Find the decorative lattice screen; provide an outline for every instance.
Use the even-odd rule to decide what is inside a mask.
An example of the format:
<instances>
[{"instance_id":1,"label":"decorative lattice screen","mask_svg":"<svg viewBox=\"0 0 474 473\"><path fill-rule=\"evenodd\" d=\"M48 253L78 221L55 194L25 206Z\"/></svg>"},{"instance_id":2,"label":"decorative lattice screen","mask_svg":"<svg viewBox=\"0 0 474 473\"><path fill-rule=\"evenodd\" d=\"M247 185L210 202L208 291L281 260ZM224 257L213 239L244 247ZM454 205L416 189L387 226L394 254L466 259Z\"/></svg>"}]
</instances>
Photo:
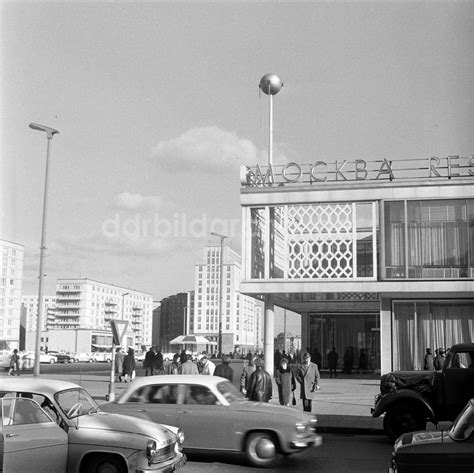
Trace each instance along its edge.
<instances>
[{"instance_id":1,"label":"decorative lattice screen","mask_svg":"<svg viewBox=\"0 0 474 473\"><path fill-rule=\"evenodd\" d=\"M287 207L288 255L288 278L295 279L349 278L353 276L353 218L352 203L340 204L296 205Z\"/></svg>"}]
</instances>

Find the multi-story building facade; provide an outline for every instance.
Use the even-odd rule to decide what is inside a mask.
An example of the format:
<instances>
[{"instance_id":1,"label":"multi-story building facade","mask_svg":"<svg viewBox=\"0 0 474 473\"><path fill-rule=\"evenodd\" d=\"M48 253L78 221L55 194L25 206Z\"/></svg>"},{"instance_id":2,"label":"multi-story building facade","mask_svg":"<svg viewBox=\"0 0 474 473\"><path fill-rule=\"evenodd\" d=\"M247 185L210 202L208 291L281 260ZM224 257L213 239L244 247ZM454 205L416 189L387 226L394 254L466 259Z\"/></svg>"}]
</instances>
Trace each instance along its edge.
<instances>
[{"instance_id":1,"label":"multi-story building facade","mask_svg":"<svg viewBox=\"0 0 474 473\"><path fill-rule=\"evenodd\" d=\"M301 336L294 334L290 332L282 332L276 335L274 342L275 344L275 349L277 349L281 352L285 351L286 354L290 354L293 356L297 354L297 353L301 351Z\"/></svg>"},{"instance_id":2,"label":"multi-story building facade","mask_svg":"<svg viewBox=\"0 0 474 473\"><path fill-rule=\"evenodd\" d=\"M221 285L220 265L221 251L220 246L209 246L204 249L204 263L196 265L195 272L195 283L193 312L190 316L189 332L204 336L212 342L218 343L219 333L219 320L222 302L222 349L224 353L232 352L238 347L241 351L254 350L259 345L259 341L256 337L257 318L256 307L258 303L255 299L240 294L239 286L241 279L241 257L229 247L224 247L222 292L222 301L220 297Z\"/></svg>"},{"instance_id":3,"label":"multi-story building facade","mask_svg":"<svg viewBox=\"0 0 474 473\"><path fill-rule=\"evenodd\" d=\"M153 298L151 294L127 288L83 278L84 279L58 279L56 290L56 318L53 330L70 330L87 329L93 331L91 344L98 348L110 347L112 338L110 326L110 319L120 319L128 322L126 334L127 344L139 350L151 344L152 332L152 312Z\"/></svg>"},{"instance_id":4,"label":"multi-story building facade","mask_svg":"<svg viewBox=\"0 0 474 473\"><path fill-rule=\"evenodd\" d=\"M388 161L343 160L333 163L319 161L306 165L295 163L283 165L243 167L241 201L243 212L243 274L240 288L243 293L265 299L265 357L273 352L273 333L274 307L279 306L302 314L302 346L320 350L325 361L327 351L335 346L341 358L346 348L351 345L356 351L365 348L374 367L384 373L393 369L421 369L426 348L448 347L454 343L471 342L474 337L474 163L474 157L451 156L446 158L423 158Z\"/></svg>"},{"instance_id":5,"label":"multi-story building facade","mask_svg":"<svg viewBox=\"0 0 474 473\"><path fill-rule=\"evenodd\" d=\"M171 352L170 341L179 336L187 333L189 293L183 292L168 297L160 301L160 314L159 331L157 344L161 351Z\"/></svg>"},{"instance_id":6,"label":"multi-story building facade","mask_svg":"<svg viewBox=\"0 0 474 473\"><path fill-rule=\"evenodd\" d=\"M20 337L21 300L23 269L24 247L19 244L0 239L0 253L2 260L2 264L0 282L0 349L10 349L19 348Z\"/></svg>"},{"instance_id":7,"label":"multi-story building facade","mask_svg":"<svg viewBox=\"0 0 474 473\"><path fill-rule=\"evenodd\" d=\"M38 295L23 295L21 299L25 312L26 317L25 322L25 330L28 332L34 332L37 330L38 308ZM42 331L53 329L56 323L56 295L43 296L43 324Z\"/></svg>"}]
</instances>

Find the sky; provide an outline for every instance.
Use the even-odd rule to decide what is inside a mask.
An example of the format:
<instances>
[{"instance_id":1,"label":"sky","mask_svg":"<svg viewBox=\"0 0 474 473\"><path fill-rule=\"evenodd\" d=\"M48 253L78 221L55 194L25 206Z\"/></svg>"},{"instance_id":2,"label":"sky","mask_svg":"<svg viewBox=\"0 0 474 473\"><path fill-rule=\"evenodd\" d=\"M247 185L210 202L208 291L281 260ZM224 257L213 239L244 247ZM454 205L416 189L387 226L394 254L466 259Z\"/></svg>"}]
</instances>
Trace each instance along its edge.
<instances>
[{"instance_id":1,"label":"sky","mask_svg":"<svg viewBox=\"0 0 474 473\"><path fill-rule=\"evenodd\" d=\"M216 241L209 232L228 233L230 247L241 252L240 165L266 164L268 136L268 97L259 93L258 83L265 73L277 73L285 85L274 99L274 163L329 161L345 159L392 159L473 154L474 147L474 75L473 34L474 2L89 2L1 1L0 5L1 37L1 104L0 127L1 164L0 237L25 245L23 294L37 294L46 140L45 134L28 128L31 121L59 129L52 142L49 181L47 223L46 293L53 294L57 278L84 277L152 293L156 301L174 293L193 289L194 265L202 262L203 247ZM297 316L288 316L289 330L300 326ZM282 317L277 317L276 330L282 329Z\"/></svg>"}]
</instances>

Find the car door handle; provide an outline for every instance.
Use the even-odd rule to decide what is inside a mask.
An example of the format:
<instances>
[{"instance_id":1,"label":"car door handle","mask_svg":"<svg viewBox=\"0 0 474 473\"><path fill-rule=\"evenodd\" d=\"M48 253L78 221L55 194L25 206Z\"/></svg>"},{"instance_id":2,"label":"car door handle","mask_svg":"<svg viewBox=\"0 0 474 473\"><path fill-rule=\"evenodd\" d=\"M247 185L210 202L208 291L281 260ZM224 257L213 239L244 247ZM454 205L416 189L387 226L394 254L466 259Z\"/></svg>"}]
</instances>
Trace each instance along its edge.
<instances>
[{"instance_id":1,"label":"car door handle","mask_svg":"<svg viewBox=\"0 0 474 473\"><path fill-rule=\"evenodd\" d=\"M7 438L18 437L19 435L20 434L7 433L6 436Z\"/></svg>"}]
</instances>

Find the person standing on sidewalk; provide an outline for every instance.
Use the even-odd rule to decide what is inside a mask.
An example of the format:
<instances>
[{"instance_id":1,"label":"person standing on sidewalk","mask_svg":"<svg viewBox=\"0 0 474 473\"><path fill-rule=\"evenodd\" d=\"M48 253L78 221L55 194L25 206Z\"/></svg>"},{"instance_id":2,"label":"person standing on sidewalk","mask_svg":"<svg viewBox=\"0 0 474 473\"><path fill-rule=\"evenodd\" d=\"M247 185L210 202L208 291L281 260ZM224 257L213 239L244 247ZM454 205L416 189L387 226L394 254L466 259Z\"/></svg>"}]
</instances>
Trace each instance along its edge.
<instances>
[{"instance_id":1,"label":"person standing on sidewalk","mask_svg":"<svg viewBox=\"0 0 474 473\"><path fill-rule=\"evenodd\" d=\"M241 375L240 382L240 391L245 395L246 395L251 374L255 371L255 363L256 357L251 357L248 361L248 365L244 367Z\"/></svg>"},{"instance_id":2,"label":"person standing on sidewalk","mask_svg":"<svg viewBox=\"0 0 474 473\"><path fill-rule=\"evenodd\" d=\"M231 382L233 382L233 370L231 366L230 365L231 359L230 355L223 355L222 358L222 362L221 364L216 366L214 372L214 376L219 376L227 379Z\"/></svg>"},{"instance_id":3,"label":"person standing on sidewalk","mask_svg":"<svg viewBox=\"0 0 474 473\"><path fill-rule=\"evenodd\" d=\"M303 357L303 363L298 369L296 376L296 380L300 383L300 399L302 399L303 407L304 411L311 412L312 408L312 402L315 398L315 391L320 390L319 382L320 378L318 367L316 364L311 362L311 357L310 353L305 353Z\"/></svg>"},{"instance_id":4,"label":"person standing on sidewalk","mask_svg":"<svg viewBox=\"0 0 474 473\"><path fill-rule=\"evenodd\" d=\"M204 353L199 363L201 366L201 374L204 375L208 375L212 376L214 373L216 367L214 363L210 360L209 361L207 353Z\"/></svg>"},{"instance_id":5,"label":"person standing on sidewalk","mask_svg":"<svg viewBox=\"0 0 474 473\"><path fill-rule=\"evenodd\" d=\"M12 355L11 356L8 375L15 376L15 375L20 376L19 363L20 358L18 354L18 349L15 348Z\"/></svg>"},{"instance_id":6,"label":"person standing on sidewalk","mask_svg":"<svg viewBox=\"0 0 474 473\"><path fill-rule=\"evenodd\" d=\"M124 356L121 350L121 348L116 348L115 359L115 375L116 381L121 382L122 382L123 366Z\"/></svg>"},{"instance_id":7,"label":"person standing on sidewalk","mask_svg":"<svg viewBox=\"0 0 474 473\"><path fill-rule=\"evenodd\" d=\"M160 375L164 374L164 363L163 356L158 346L156 346L154 351L155 353L154 358L153 367L155 374Z\"/></svg>"},{"instance_id":8,"label":"person standing on sidewalk","mask_svg":"<svg viewBox=\"0 0 474 473\"><path fill-rule=\"evenodd\" d=\"M154 347L151 346L149 350L147 352L145 356L144 363L145 372L145 376L149 376L147 375L153 376L154 372L154 370L155 354Z\"/></svg>"},{"instance_id":9,"label":"person standing on sidewalk","mask_svg":"<svg viewBox=\"0 0 474 473\"><path fill-rule=\"evenodd\" d=\"M124 358L123 365L123 375L125 379L125 382L128 382L128 380L132 381L135 377L136 363L134 355L134 350L133 348L129 348L127 354Z\"/></svg>"},{"instance_id":10,"label":"person standing on sidewalk","mask_svg":"<svg viewBox=\"0 0 474 473\"><path fill-rule=\"evenodd\" d=\"M289 366L287 357L280 360L280 365L275 374L275 381L277 385L278 389L279 401L280 405L290 406L290 400L291 394L296 388L296 383L292 372Z\"/></svg>"},{"instance_id":11,"label":"person standing on sidewalk","mask_svg":"<svg viewBox=\"0 0 474 473\"><path fill-rule=\"evenodd\" d=\"M332 350L328 353L327 358L330 375L330 378L337 377L337 370L338 354L336 351L335 347L332 347Z\"/></svg>"},{"instance_id":12,"label":"person standing on sidewalk","mask_svg":"<svg viewBox=\"0 0 474 473\"><path fill-rule=\"evenodd\" d=\"M264 368L264 361L260 358L256 358L255 365L256 369L251 375L249 380L247 393L246 396L250 401L267 402L272 398L273 385L272 387L272 379L269 373Z\"/></svg>"}]
</instances>

